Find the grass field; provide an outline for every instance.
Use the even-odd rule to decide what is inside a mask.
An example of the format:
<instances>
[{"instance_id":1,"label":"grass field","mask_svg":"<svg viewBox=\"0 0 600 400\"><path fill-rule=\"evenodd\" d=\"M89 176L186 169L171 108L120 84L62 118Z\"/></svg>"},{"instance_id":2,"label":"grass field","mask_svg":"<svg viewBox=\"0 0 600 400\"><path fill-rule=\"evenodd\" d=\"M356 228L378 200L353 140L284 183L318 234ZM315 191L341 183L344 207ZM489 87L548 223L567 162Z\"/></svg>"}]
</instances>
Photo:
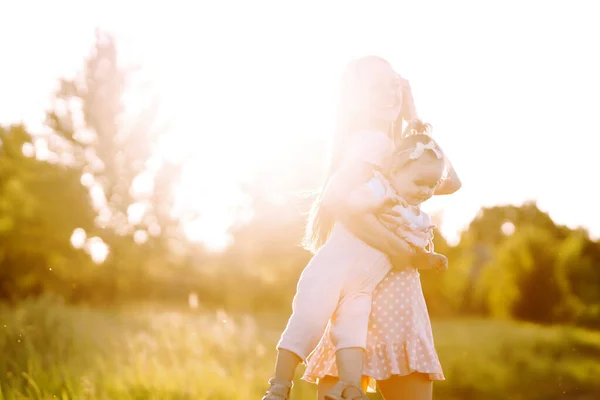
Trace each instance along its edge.
<instances>
[{"instance_id":1,"label":"grass field","mask_svg":"<svg viewBox=\"0 0 600 400\"><path fill-rule=\"evenodd\" d=\"M270 375L275 354L274 346L285 321L285 316L232 316L209 310L179 310L144 307L115 310L101 310L69 307L47 300L24 304L15 309L0 309L0 400L35 399L260 399ZM551 328L507 322L474 320L434 321L434 333L447 380L435 385L435 399L510 399L515 400L600 399L600 332L558 327ZM298 381L292 399L315 399L315 386Z\"/></svg>"}]
</instances>

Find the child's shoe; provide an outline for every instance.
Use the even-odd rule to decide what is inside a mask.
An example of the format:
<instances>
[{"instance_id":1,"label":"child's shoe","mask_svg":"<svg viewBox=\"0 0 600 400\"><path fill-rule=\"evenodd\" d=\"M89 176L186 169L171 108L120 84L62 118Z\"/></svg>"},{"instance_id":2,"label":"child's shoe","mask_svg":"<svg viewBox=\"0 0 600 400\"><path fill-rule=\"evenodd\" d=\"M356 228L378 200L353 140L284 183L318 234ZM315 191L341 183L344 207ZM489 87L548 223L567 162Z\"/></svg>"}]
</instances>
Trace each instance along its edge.
<instances>
[{"instance_id":1,"label":"child's shoe","mask_svg":"<svg viewBox=\"0 0 600 400\"><path fill-rule=\"evenodd\" d=\"M262 398L262 400L288 400L293 383L289 381L273 378L269 380L270 387Z\"/></svg>"},{"instance_id":2,"label":"child's shoe","mask_svg":"<svg viewBox=\"0 0 600 400\"><path fill-rule=\"evenodd\" d=\"M342 381L338 381L334 386L325 396L325 400L369 400L366 394L361 388Z\"/></svg>"}]
</instances>

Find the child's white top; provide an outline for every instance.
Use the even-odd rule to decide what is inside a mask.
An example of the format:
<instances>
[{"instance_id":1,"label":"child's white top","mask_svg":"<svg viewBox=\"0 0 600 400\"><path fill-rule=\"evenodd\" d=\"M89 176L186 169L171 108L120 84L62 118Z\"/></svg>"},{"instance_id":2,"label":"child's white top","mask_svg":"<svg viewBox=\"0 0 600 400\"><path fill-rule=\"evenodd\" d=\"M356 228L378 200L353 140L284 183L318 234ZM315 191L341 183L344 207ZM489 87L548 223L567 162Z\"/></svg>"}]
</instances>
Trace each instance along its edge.
<instances>
[{"instance_id":1,"label":"child's white top","mask_svg":"<svg viewBox=\"0 0 600 400\"><path fill-rule=\"evenodd\" d=\"M387 172L394 150L394 144L389 135L383 132L366 130L354 133L350 138L350 143L347 153L350 160L359 160L371 164L379 170ZM396 233L415 246L421 248L431 247L433 236L433 227L430 217L417 207L405 207L398 205L393 209L401 215L404 221L400 221ZM380 200L390 196L390 191L395 193L388 181L378 171L374 171L374 177L365 184Z\"/></svg>"},{"instance_id":2,"label":"child's white top","mask_svg":"<svg viewBox=\"0 0 600 400\"><path fill-rule=\"evenodd\" d=\"M402 216L398 220L398 227L395 232L416 247L424 249L428 248L432 251L433 231L434 226L429 215L415 206L410 206L396 205L391 209ZM375 172L375 176L365 183L366 186L380 199L390 198L390 192L396 193L382 174Z\"/></svg>"}]
</instances>

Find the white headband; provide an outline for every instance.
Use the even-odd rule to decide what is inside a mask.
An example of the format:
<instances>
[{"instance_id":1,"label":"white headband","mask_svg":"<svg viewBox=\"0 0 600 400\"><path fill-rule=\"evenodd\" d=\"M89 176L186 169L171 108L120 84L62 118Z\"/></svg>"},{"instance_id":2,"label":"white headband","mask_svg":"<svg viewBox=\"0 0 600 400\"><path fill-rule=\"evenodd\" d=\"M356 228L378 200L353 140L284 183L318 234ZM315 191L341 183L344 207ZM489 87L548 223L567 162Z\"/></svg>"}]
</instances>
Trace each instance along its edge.
<instances>
[{"instance_id":1,"label":"white headband","mask_svg":"<svg viewBox=\"0 0 600 400\"><path fill-rule=\"evenodd\" d=\"M415 149L408 149L404 151L408 151L412 150L411 154L409 155L409 159L412 160L418 159L420 157L424 154L425 150L431 150L435 154L438 159L441 159L443 156L442 152L438 149L436 145L433 141L429 141L426 145L421 142L417 142Z\"/></svg>"}]
</instances>

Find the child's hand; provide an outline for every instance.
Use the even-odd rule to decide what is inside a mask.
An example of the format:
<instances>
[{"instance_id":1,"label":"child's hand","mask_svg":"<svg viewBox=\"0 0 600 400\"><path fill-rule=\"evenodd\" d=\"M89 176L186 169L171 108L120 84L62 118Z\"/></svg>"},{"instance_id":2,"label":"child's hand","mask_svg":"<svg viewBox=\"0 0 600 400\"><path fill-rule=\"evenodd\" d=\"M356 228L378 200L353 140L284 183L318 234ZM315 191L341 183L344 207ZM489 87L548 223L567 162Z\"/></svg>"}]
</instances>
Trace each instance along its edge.
<instances>
[{"instance_id":1,"label":"child's hand","mask_svg":"<svg viewBox=\"0 0 600 400\"><path fill-rule=\"evenodd\" d=\"M431 253L420 251L412 257L414 266L418 269L433 269L442 272L448 269L448 259L444 255L437 253Z\"/></svg>"},{"instance_id":2,"label":"child's hand","mask_svg":"<svg viewBox=\"0 0 600 400\"><path fill-rule=\"evenodd\" d=\"M448 268L448 258L445 256L441 254L437 253L432 253L433 256L435 256L433 262L434 269L438 271L439 272L443 272L447 270Z\"/></svg>"}]
</instances>

